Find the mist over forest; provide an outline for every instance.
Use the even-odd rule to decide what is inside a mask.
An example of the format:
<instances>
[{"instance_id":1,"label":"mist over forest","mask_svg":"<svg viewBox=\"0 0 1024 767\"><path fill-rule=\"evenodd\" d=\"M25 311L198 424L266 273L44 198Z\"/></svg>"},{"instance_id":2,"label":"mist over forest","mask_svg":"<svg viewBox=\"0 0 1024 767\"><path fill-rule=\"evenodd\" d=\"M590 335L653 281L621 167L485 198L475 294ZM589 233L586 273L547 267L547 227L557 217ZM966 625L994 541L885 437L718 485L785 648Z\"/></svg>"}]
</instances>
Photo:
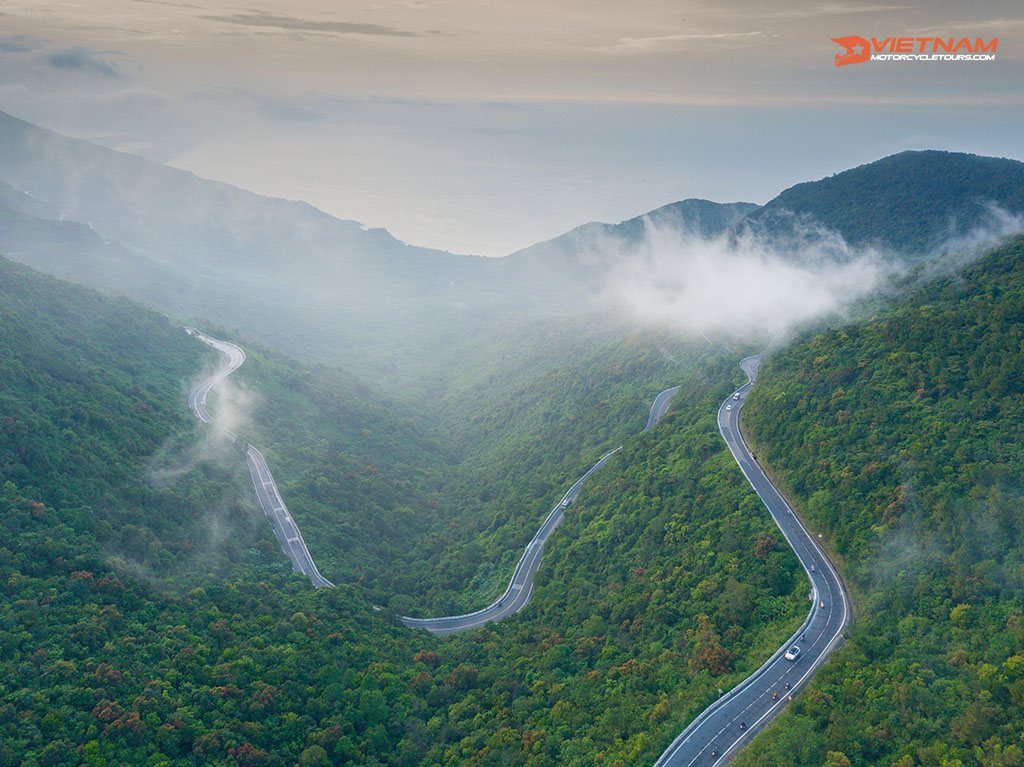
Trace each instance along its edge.
<instances>
[{"instance_id":1,"label":"mist over forest","mask_svg":"<svg viewBox=\"0 0 1024 767\"><path fill-rule=\"evenodd\" d=\"M11 765L616 765L653 764L691 721L768 662L804 672L780 654L805 632L818 577L768 513L722 438L740 431L751 462L766 469L850 589L857 618L788 694L795 696L765 732L728 731L736 765L1023 765L1024 629L1019 471L1024 467L1024 411L1018 342L1024 332L1024 162L935 150L903 152L783 190L765 205L685 198L617 223L592 222L500 258L422 248L300 202L266 197L0 115L0 518L11 535L0 547L0 767ZM476 614L512 594L512 576L554 511L561 514L517 612L445 638L403 625L404 619ZM211 390L206 404L219 426L199 422L188 396L225 363L186 326L242 347L245 363ZM292 526L281 535L246 466L250 444L264 454ZM286 555L299 536L332 588L315 588ZM752 388L739 364L761 364ZM582 487L573 483L614 450Z\"/></svg>"}]
</instances>

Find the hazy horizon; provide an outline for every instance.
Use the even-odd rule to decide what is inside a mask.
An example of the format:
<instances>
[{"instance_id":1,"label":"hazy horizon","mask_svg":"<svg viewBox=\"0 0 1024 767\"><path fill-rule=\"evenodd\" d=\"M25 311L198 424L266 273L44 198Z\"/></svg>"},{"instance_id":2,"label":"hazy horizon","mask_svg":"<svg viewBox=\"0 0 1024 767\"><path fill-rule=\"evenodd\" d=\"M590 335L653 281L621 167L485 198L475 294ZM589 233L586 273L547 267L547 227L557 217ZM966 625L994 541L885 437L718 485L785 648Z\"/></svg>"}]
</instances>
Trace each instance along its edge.
<instances>
[{"instance_id":1,"label":"hazy horizon","mask_svg":"<svg viewBox=\"0 0 1024 767\"><path fill-rule=\"evenodd\" d=\"M1013 2L990 0L965 11L951 1L917 5L839 2L812 11L792 0L767 10L757 3L648 2L627 8L614 4L482 6L464 1L437 3L418 0L370 5L258 2L243 10L217 2L186 3L103 0L86 6L60 1L5 4L0 49L0 108L33 123L272 196L304 200L333 215L386 229L408 243L469 254L504 255L592 220L616 222L686 197L762 203L793 183L819 178L905 149L934 148L1024 159L1021 33L1024 17ZM834 35L1000 37L997 59L982 63L875 63L836 68Z\"/></svg>"}]
</instances>

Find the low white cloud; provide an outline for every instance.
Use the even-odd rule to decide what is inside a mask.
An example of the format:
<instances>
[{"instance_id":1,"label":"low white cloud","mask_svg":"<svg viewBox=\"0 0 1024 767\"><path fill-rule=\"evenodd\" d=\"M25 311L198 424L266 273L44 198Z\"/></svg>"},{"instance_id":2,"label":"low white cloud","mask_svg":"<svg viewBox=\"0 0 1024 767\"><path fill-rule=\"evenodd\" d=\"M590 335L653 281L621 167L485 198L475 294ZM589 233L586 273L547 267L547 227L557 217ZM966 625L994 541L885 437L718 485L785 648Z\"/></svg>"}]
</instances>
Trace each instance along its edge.
<instances>
[{"instance_id":1,"label":"low white cloud","mask_svg":"<svg viewBox=\"0 0 1024 767\"><path fill-rule=\"evenodd\" d=\"M756 225L711 238L673 228L659 227L646 220L644 236L637 244L625 248L618 240L595 243L595 249L615 265L608 272L601 301L626 308L642 321L692 333L718 333L739 337L771 331L783 335L798 324L843 311L851 304L892 284L889 278L914 268L914 285L951 274L980 257L1010 237L1024 233L1024 215L1009 212L992 202L966 228L961 221L951 220L945 238L925 256L906 261L873 248L850 246L839 233L791 215L768 236Z\"/></svg>"},{"instance_id":2,"label":"low white cloud","mask_svg":"<svg viewBox=\"0 0 1024 767\"><path fill-rule=\"evenodd\" d=\"M630 310L641 320L691 333L710 332L741 336L768 330L783 333L796 324L840 310L876 289L891 266L886 266L875 250L851 248L839 235L819 228L808 228L782 244L755 233L723 235L709 239L674 229L663 229L648 223L643 241L619 257L619 264L609 272L604 299Z\"/></svg>"},{"instance_id":3,"label":"low white cloud","mask_svg":"<svg viewBox=\"0 0 1024 767\"><path fill-rule=\"evenodd\" d=\"M966 228L955 218L950 219L945 239L928 254L926 264L916 275L917 281L922 282L949 275L977 260L999 244L1014 236L1024 233L1024 215L1010 212L990 200L984 207L984 212Z\"/></svg>"},{"instance_id":4,"label":"low white cloud","mask_svg":"<svg viewBox=\"0 0 1024 767\"><path fill-rule=\"evenodd\" d=\"M612 45L598 50L605 50L615 52L659 51L684 49L695 43L728 43L733 44L752 38L762 37L765 33L759 30L755 31L738 32L677 34L642 37L627 37L621 38Z\"/></svg>"},{"instance_id":5,"label":"low white cloud","mask_svg":"<svg viewBox=\"0 0 1024 767\"><path fill-rule=\"evenodd\" d=\"M230 377L217 383L209 399L209 413L215 418L216 423L212 431L223 433L222 429L226 429L235 434L240 434L245 432L252 413L259 404L260 397L256 391L236 385Z\"/></svg>"},{"instance_id":6,"label":"low white cloud","mask_svg":"<svg viewBox=\"0 0 1024 767\"><path fill-rule=\"evenodd\" d=\"M985 206L985 212L968 231L950 235L940 250L945 253L961 251L972 257L982 252L996 243L1007 238L1024 232L1024 215L1011 213L992 201ZM957 226L955 221L950 221L950 229L956 232Z\"/></svg>"}]
</instances>

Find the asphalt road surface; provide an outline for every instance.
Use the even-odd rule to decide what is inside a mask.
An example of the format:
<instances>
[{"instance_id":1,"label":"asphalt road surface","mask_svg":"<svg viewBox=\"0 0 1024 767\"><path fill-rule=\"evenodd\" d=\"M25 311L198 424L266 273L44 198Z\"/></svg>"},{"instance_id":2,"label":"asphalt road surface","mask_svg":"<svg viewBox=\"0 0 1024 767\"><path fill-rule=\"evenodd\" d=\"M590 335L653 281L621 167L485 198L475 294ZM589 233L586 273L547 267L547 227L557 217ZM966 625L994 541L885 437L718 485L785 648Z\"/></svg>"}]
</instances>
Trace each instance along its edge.
<instances>
[{"instance_id":1,"label":"asphalt road surface","mask_svg":"<svg viewBox=\"0 0 1024 767\"><path fill-rule=\"evenodd\" d=\"M740 412L755 381L760 363L760 354L742 360L741 365L750 380L719 406L718 417L720 432L744 474L765 505L806 571L811 583L811 610L803 625L783 646L756 671L702 712L673 742L655 763L655 767L723 766L786 706L828 656L843 643L842 632L852 618L849 598L843 583L831 562L818 544L816 535L806 529L757 463L739 429ZM801 648L796 660L788 660L784 654L793 646Z\"/></svg>"},{"instance_id":2,"label":"asphalt road surface","mask_svg":"<svg viewBox=\"0 0 1024 767\"><path fill-rule=\"evenodd\" d=\"M678 392L680 387L676 386L661 392L656 398L651 409L648 422L644 429L646 431L654 427L664 416L668 409L671 398Z\"/></svg>"},{"instance_id":3,"label":"asphalt road surface","mask_svg":"<svg viewBox=\"0 0 1024 767\"><path fill-rule=\"evenodd\" d=\"M247 448L247 464L259 504L269 519L284 552L291 562L295 571L307 575L315 587L331 588L334 584L320 574L297 526L284 502L263 456L254 446L245 443ZM217 350L223 358L223 364L214 374L195 385L189 393L188 402L195 415L206 423L216 424L205 408L207 396L212 387L238 369L245 360L245 353L240 347L208 336L193 328L185 328L188 332ZM219 426L233 441L241 441L235 434L225 427Z\"/></svg>"},{"instance_id":4,"label":"asphalt road surface","mask_svg":"<svg viewBox=\"0 0 1024 767\"><path fill-rule=\"evenodd\" d=\"M533 576L540 565L544 546L550 536L563 520L565 510L577 497L585 481L594 472L601 468L608 459L621 448L621 446L605 455L580 478L572 486L552 509L536 534L527 546L514 571L508 586L503 594L494 602L478 611L466 614L425 619L401 616L400 620L409 627L424 628L433 633L446 634L471 629L516 613L528 604L533 592ZM651 428L664 416L672 396L678 391L679 386L660 392L653 403L645 431Z\"/></svg>"}]
</instances>

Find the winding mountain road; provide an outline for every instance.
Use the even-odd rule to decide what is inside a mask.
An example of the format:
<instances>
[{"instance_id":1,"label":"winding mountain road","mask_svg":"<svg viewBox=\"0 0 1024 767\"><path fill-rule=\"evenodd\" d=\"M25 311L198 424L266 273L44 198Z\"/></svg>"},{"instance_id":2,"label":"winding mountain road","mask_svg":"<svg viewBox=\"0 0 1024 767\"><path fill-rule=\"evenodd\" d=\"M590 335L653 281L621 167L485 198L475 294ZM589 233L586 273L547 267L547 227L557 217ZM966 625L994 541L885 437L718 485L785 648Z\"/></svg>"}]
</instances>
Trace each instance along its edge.
<instances>
[{"instance_id":1,"label":"winding mountain road","mask_svg":"<svg viewBox=\"0 0 1024 767\"><path fill-rule=\"evenodd\" d=\"M843 642L842 632L852 619L852 610L846 588L830 560L762 470L744 439L739 426L740 412L757 377L761 354L743 359L741 365L749 380L720 406L718 413L719 429L741 470L768 510L803 566L811 582L812 609L800 629L756 671L706 709L676 738L655 763L655 767L722 766L778 714L818 668ZM796 660L786 659L786 651L795 646L801 648Z\"/></svg>"},{"instance_id":2,"label":"winding mountain road","mask_svg":"<svg viewBox=\"0 0 1024 767\"><path fill-rule=\"evenodd\" d=\"M263 456L258 449L244 441L247 451L247 464L259 504L269 519L284 552L291 562L294 570L308 576L315 587L328 588L335 586L320 574L297 526L284 502ZM217 425L206 409L207 395L213 387L240 367L245 360L245 352L236 345L210 337L193 328L185 328L189 333L218 351L222 358L222 366L210 376L197 383L188 393L188 403L190 408L200 420L218 427L235 442L242 442L232 431L221 425Z\"/></svg>"},{"instance_id":3,"label":"winding mountain road","mask_svg":"<svg viewBox=\"0 0 1024 767\"><path fill-rule=\"evenodd\" d=\"M402 623L413 628L424 628L433 633L446 634L476 628L488 622L499 620L517 612L527 605L533 593L533 576L540 565L544 546L550 536L563 520L565 509L574 501L587 478L594 472L601 468L610 457L620 450L621 446L603 456L583 475L569 489L550 512L535 535L527 545L514 571L508 586L501 596L488 606L472 613L424 619L400 616Z\"/></svg>"},{"instance_id":4,"label":"winding mountain road","mask_svg":"<svg viewBox=\"0 0 1024 767\"><path fill-rule=\"evenodd\" d=\"M760 353L740 361L749 381L722 403L717 416L720 433L749 483L760 497L806 571L811 584L811 609L801 628L758 669L698 715L656 760L654 767L723 766L783 709L829 655L842 645L844 629L853 618L847 590L831 561L761 468L740 431L740 413L755 382L760 365ZM564 519L564 511L576 498L586 480L620 450L621 446L603 456L573 484L552 509L518 561L507 589L496 601L475 613L429 618L399 617L406 626L425 629L437 635L468 630L516 613L528 604L533 592L533 577L541 562L544 545ZM307 575L315 587L330 587L334 585L319 573L299 530L286 507L261 452L245 442L247 450L247 461L257 497L294 569ZM212 387L236 370L245 360L245 352L237 346L208 336L191 327L186 330L218 351L224 362L217 371L194 386L187 397L190 408L205 423L216 424L206 409L206 398ZM652 429L665 414L678 386L661 392L654 401L645 430ZM240 439L224 426L218 426L235 442ZM800 648L796 658L792 659L792 648Z\"/></svg>"},{"instance_id":5,"label":"winding mountain road","mask_svg":"<svg viewBox=\"0 0 1024 767\"><path fill-rule=\"evenodd\" d=\"M602 467L609 458L621 449L621 445L602 457L583 475L572 486L552 509L535 535L527 545L514 571L508 586L501 596L491 604L473 613L424 619L401 616L400 620L406 625L413 628L424 628L433 633L446 634L471 629L516 613L525 607L531 599L533 591L533 577L540 565L544 546L550 536L564 519L564 511L577 497L584 483L590 475ZM681 388L677 386L658 393L652 406L647 424L643 431L649 430L666 414L672 396Z\"/></svg>"}]
</instances>

